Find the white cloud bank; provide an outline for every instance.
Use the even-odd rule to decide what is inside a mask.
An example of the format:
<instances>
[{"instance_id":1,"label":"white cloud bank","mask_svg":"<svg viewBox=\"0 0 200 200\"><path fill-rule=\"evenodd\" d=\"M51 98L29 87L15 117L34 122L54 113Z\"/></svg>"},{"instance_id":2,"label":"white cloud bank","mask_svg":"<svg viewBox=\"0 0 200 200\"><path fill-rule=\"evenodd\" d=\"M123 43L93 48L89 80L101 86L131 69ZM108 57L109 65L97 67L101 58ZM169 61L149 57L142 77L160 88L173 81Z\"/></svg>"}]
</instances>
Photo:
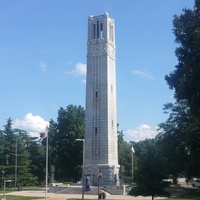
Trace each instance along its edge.
<instances>
[{"instance_id":1,"label":"white cloud bank","mask_svg":"<svg viewBox=\"0 0 200 200\"><path fill-rule=\"evenodd\" d=\"M40 137L39 133L44 132L46 128L49 124L49 122L44 120L43 118L38 115L34 115L31 113L27 113L24 117L23 119L17 119L13 121L13 125L12 128L16 128L24 130L28 132L31 136L36 137ZM124 139L127 141L134 141L136 142L141 141L147 139L155 138L155 137L158 133L155 126L155 128L154 128L146 124L142 124L140 125L134 129L130 129L126 131L124 131Z\"/></svg>"},{"instance_id":2,"label":"white cloud bank","mask_svg":"<svg viewBox=\"0 0 200 200\"><path fill-rule=\"evenodd\" d=\"M134 75L140 76L140 77L148 79L154 79L154 77L148 72L144 70L133 70L132 73Z\"/></svg>"},{"instance_id":3,"label":"white cloud bank","mask_svg":"<svg viewBox=\"0 0 200 200\"><path fill-rule=\"evenodd\" d=\"M81 63L77 63L74 68L73 70L69 71L65 71L65 74L71 74L75 76L86 76L86 71L87 67L86 64ZM83 79L81 82L85 84L86 83L86 79Z\"/></svg>"},{"instance_id":4,"label":"white cloud bank","mask_svg":"<svg viewBox=\"0 0 200 200\"><path fill-rule=\"evenodd\" d=\"M81 75L82 76L86 76L86 64L81 63L77 63L74 68L73 70L69 71L65 71L66 74L72 74L76 76Z\"/></svg>"},{"instance_id":5,"label":"white cloud bank","mask_svg":"<svg viewBox=\"0 0 200 200\"><path fill-rule=\"evenodd\" d=\"M152 127L146 124L142 124L140 125L134 129L130 129L124 132L124 139L127 141L133 141L137 142L142 140L155 138L155 137L158 133L156 129L157 128L152 128Z\"/></svg>"},{"instance_id":6,"label":"white cloud bank","mask_svg":"<svg viewBox=\"0 0 200 200\"><path fill-rule=\"evenodd\" d=\"M37 115L35 116L31 113L27 113L24 117L23 119L17 119L13 121L13 125L12 128L16 128L24 130L28 132L31 136L35 137L39 137L39 133L44 132L46 128L47 125L49 125L49 122L44 120L43 118Z\"/></svg>"}]
</instances>

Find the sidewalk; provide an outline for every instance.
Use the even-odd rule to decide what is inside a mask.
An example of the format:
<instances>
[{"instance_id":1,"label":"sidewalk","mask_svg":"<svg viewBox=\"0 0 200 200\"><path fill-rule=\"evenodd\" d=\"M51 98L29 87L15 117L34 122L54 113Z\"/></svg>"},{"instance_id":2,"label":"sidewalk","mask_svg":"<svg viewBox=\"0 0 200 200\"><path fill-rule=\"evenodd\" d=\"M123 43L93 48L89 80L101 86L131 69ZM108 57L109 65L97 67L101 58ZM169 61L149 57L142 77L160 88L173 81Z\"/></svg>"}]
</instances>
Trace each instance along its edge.
<instances>
[{"instance_id":1,"label":"sidewalk","mask_svg":"<svg viewBox=\"0 0 200 200\"><path fill-rule=\"evenodd\" d=\"M41 197L41 200L44 200L45 198L45 192L43 191L15 191L17 192L13 192L7 193L7 195L22 196L28 196ZM83 197L79 194L63 194L47 193L48 200L64 200L72 198L77 198L81 199ZM107 194L106 199L119 200L151 200L151 197L142 197L140 196L136 197L125 195L108 195ZM87 199L98 199L97 195L84 195L84 198ZM161 199L166 199L164 198L158 198Z\"/></svg>"}]
</instances>

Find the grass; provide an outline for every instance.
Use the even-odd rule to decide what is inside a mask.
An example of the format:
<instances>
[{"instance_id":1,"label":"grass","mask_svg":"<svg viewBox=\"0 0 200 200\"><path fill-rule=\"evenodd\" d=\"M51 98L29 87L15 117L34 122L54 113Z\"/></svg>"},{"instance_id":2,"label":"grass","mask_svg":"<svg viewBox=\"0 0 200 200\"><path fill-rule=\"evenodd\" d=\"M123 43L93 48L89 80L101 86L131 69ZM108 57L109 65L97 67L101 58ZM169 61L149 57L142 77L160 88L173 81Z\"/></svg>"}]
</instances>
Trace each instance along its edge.
<instances>
[{"instance_id":1,"label":"grass","mask_svg":"<svg viewBox=\"0 0 200 200\"><path fill-rule=\"evenodd\" d=\"M169 198L169 200L200 200L200 190L192 189L193 190L188 190L188 192L184 194L180 195L177 197L173 198Z\"/></svg>"},{"instance_id":2,"label":"grass","mask_svg":"<svg viewBox=\"0 0 200 200\"><path fill-rule=\"evenodd\" d=\"M200 190L196 190L192 189L190 190L189 190L184 194L180 195L177 197L171 198L173 197L167 198L165 199L168 200L200 200ZM69 200L82 200L79 198L80 199L69 198L71 199L66 199ZM156 200L160 200L158 199L156 198ZM86 198L85 200L87 200Z\"/></svg>"},{"instance_id":3,"label":"grass","mask_svg":"<svg viewBox=\"0 0 200 200\"><path fill-rule=\"evenodd\" d=\"M6 195L5 198L6 196L6 200L30 200L37 199L41 199L41 197L30 197L20 196L16 196L12 195L14 196L10 195Z\"/></svg>"},{"instance_id":4,"label":"grass","mask_svg":"<svg viewBox=\"0 0 200 200\"><path fill-rule=\"evenodd\" d=\"M44 189L45 189L45 187L33 186L26 186L21 188L23 188L23 190L36 190L39 189L37 190ZM11 188L7 187L6 189L6 193L17 191L18 191L18 188L14 188L14 187Z\"/></svg>"},{"instance_id":5,"label":"grass","mask_svg":"<svg viewBox=\"0 0 200 200\"><path fill-rule=\"evenodd\" d=\"M200 190L198 189L188 189L186 193L178 196L179 197L167 198L167 200L200 200ZM13 196L8 194L8 196L6 193L6 200L28 200L41 199L41 197L33 197L17 196ZM65 199L68 200L81 200L81 198L67 198L69 199ZM92 200L90 199L84 199L87 200ZM0 198L1 200L1 196L0 194ZM155 199L158 200L160 199ZM96 200L95 198L94 200ZM113 200L115 200L114 198Z\"/></svg>"}]
</instances>

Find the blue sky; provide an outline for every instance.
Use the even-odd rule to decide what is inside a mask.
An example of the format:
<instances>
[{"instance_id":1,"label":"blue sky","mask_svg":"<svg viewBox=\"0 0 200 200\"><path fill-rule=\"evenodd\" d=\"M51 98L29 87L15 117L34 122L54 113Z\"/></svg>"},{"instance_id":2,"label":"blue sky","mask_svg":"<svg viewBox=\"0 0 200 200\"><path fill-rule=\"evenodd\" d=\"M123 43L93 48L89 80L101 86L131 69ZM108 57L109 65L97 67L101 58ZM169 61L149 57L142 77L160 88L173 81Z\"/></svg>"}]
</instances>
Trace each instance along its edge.
<instances>
[{"instance_id":1,"label":"blue sky","mask_svg":"<svg viewBox=\"0 0 200 200\"><path fill-rule=\"evenodd\" d=\"M87 41L87 28L88 16L102 15L106 12L115 20L116 32L117 99L119 129L124 131L124 139L136 141L154 137L156 133L156 128L158 124L165 121L168 117L162 112L163 104L173 101L173 91L170 91L163 77L174 70L177 61L174 52L177 45L174 40L172 20L174 15L182 13L182 8L193 8L195 0L127 0L123 1L97 0L0 0L0 127L1 131L10 116L13 120L13 127L22 128L35 135L44 130L46 125L50 119L57 120L57 112L60 107L65 107L70 104L85 106L85 92L86 86L85 82Z\"/></svg>"}]
</instances>

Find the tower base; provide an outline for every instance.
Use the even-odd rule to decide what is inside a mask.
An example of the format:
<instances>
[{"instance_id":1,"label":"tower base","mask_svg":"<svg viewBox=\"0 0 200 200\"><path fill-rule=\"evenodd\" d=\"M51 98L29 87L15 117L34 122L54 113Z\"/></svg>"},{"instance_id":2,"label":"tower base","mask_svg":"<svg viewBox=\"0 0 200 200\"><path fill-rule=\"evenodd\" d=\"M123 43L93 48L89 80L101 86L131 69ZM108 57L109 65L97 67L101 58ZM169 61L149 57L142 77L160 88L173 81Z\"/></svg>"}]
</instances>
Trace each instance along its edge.
<instances>
[{"instance_id":1,"label":"tower base","mask_svg":"<svg viewBox=\"0 0 200 200\"><path fill-rule=\"evenodd\" d=\"M98 164L100 165L88 165L84 166L84 176L85 176L89 177L90 181L90 185L93 186L98 186L98 182L99 184L99 186L119 186L119 170L120 166L118 165Z\"/></svg>"}]
</instances>

